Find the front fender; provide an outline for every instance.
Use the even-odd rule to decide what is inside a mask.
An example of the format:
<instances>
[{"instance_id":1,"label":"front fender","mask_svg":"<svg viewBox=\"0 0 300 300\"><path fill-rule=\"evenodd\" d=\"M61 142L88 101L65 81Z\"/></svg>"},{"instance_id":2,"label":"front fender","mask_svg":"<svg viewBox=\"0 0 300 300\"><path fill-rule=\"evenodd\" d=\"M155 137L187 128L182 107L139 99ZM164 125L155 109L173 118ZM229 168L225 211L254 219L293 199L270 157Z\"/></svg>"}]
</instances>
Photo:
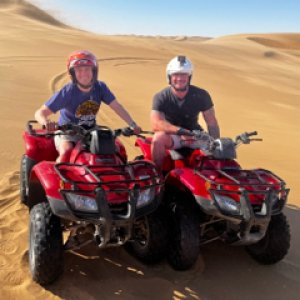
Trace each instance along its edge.
<instances>
[{"instance_id":1,"label":"front fender","mask_svg":"<svg viewBox=\"0 0 300 300\"><path fill-rule=\"evenodd\" d=\"M139 138L137 138L135 142L135 146L140 148L141 151L145 159L150 160L152 160L151 150L151 146L152 138L149 138L149 137L145 139Z\"/></svg>"},{"instance_id":2,"label":"front fender","mask_svg":"<svg viewBox=\"0 0 300 300\"><path fill-rule=\"evenodd\" d=\"M43 188L47 197L50 197L63 200L62 196L59 191L60 189L60 178L54 168L55 164L55 162L53 162L43 161L34 166L31 173L30 178L31 189L32 188L34 188L35 183L39 183Z\"/></svg>"},{"instance_id":3,"label":"front fender","mask_svg":"<svg viewBox=\"0 0 300 300\"><path fill-rule=\"evenodd\" d=\"M165 185L180 187L178 186L182 185L189 190L194 196L198 196L210 199L210 195L208 191L209 185L209 183L195 172L193 169L187 168L177 168L179 169L174 169L170 171L165 180Z\"/></svg>"},{"instance_id":4,"label":"front fender","mask_svg":"<svg viewBox=\"0 0 300 300\"><path fill-rule=\"evenodd\" d=\"M23 138L25 142L26 155L30 158L36 161L53 161L57 158L58 154L55 148L54 141L53 137L41 136L35 136L31 134L28 132L24 132L23 134Z\"/></svg>"}]
</instances>

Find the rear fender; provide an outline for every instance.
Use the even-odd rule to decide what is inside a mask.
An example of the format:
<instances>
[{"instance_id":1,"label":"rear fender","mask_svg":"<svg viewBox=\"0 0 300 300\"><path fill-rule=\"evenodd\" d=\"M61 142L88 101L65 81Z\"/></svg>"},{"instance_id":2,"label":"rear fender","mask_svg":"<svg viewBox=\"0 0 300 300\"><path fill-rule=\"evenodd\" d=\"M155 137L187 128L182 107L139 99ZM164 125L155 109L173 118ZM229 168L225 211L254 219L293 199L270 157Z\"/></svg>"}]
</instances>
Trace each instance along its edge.
<instances>
[{"instance_id":1,"label":"rear fender","mask_svg":"<svg viewBox=\"0 0 300 300\"><path fill-rule=\"evenodd\" d=\"M36 194L34 190L36 188L38 190L43 189L45 196L63 200L62 196L59 191L60 189L60 178L54 168L55 164L54 162L47 162L43 161L34 166L31 173L30 177L29 194L34 195Z\"/></svg>"},{"instance_id":2,"label":"rear fender","mask_svg":"<svg viewBox=\"0 0 300 300\"><path fill-rule=\"evenodd\" d=\"M198 175L192 169L188 168L180 168L176 169L173 169L173 170L169 172L168 176L166 177L165 184L169 186L174 186L178 187L183 186L189 190L194 196L198 196L203 197L209 199L211 198L209 192L208 193L209 184L208 182Z\"/></svg>"}]
</instances>

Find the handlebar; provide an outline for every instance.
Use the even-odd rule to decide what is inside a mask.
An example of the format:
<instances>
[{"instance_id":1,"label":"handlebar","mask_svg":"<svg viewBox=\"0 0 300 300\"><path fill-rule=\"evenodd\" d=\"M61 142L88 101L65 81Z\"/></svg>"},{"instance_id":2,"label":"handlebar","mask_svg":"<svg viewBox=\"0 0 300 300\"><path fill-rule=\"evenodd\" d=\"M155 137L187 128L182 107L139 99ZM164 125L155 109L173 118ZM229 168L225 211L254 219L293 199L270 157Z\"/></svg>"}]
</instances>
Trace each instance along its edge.
<instances>
[{"instance_id":1,"label":"handlebar","mask_svg":"<svg viewBox=\"0 0 300 300\"><path fill-rule=\"evenodd\" d=\"M40 136L44 136L67 135L75 135L77 134L82 136L86 136L94 130L97 129L108 131L111 131L114 137L117 137L122 135L128 137L135 135L136 136L143 137L142 134L148 134L152 135L155 133L151 131L142 131L138 134L135 134L133 130L129 127L120 128L116 129L111 129L106 126L96 125L90 128L85 128L84 126L70 123L62 125L57 125L54 131L47 131L45 125L41 125L44 132L38 132L34 129L34 125L39 123L35 120L31 120L27 122L26 129L31 135Z\"/></svg>"},{"instance_id":2,"label":"handlebar","mask_svg":"<svg viewBox=\"0 0 300 300\"><path fill-rule=\"evenodd\" d=\"M241 144L239 143L248 144L252 141L262 141L262 139L254 138L256 139L250 139L251 136L254 136L258 134L257 131L252 131L254 132L248 132L250 133L246 132L241 134L236 137L235 141L236 145Z\"/></svg>"},{"instance_id":3,"label":"handlebar","mask_svg":"<svg viewBox=\"0 0 300 300\"><path fill-rule=\"evenodd\" d=\"M142 134L148 135L152 135L155 133L152 131L142 131L138 134L135 134L133 130L129 127L126 127L113 130L106 126L97 125L91 128L84 128L83 126L75 124L68 124L57 126L57 130L64 131L62 132L56 132L58 131L38 133L33 129L33 125L39 123L35 120L31 120L27 122L26 130L31 134L38 136L48 136L73 134L78 134L84 136L88 135L92 131L96 129L100 129L110 131L112 132L114 137L117 137L122 135L127 137L134 136L145 138ZM184 129L180 129L177 133L177 135L181 135L190 136L195 140L199 140L203 143L207 143L213 145L218 139L214 140L207 132L200 130L194 130L192 131ZM248 144L253 141L262 141L262 138L249 138L256 135L258 135L257 131L253 131L251 132L246 132L236 136L235 141L235 146L238 146L240 144ZM43 126L44 131L46 126ZM187 144L190 144L187 140Z\"/></svg>"}]
</instances>

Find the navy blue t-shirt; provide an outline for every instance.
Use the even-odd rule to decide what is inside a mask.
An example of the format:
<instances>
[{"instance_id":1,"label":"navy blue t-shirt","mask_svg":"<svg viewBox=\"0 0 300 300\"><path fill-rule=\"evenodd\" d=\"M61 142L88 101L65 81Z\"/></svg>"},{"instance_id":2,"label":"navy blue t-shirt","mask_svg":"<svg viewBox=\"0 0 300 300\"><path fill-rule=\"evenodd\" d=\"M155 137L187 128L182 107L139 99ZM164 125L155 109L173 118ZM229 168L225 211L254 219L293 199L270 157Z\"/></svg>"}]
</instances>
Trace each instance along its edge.
<instances>
[{"instance_id":1,"label":"navy blue t-shirt","mask_svg":"<svg viewBox=\"0 0 300 300\"><path fill-rule=\"evenodd\" d=\"M61 125L68 123L90 126L94 125L96 120L96 115L99 110L101 103L103 102L108 105L115 100L115 96L113 94L109 89L103 81L97 81L94 85L90 92L83 92L78 88L76 84L70 83L66 84L62 89L54 94L45 104L53 113L60 111L60 115L58 123Z\"/></svg>"}]
</instances>

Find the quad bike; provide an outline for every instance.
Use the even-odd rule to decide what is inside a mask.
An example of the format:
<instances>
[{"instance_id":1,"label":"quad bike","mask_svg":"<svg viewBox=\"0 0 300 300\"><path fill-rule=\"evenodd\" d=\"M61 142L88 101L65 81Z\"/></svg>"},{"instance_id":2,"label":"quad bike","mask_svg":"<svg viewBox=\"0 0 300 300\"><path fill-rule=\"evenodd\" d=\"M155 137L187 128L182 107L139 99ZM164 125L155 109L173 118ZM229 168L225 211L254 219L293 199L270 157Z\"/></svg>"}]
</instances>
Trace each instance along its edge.
<instances>
[{"instance_id":1,"label":"quad bike","mask_svg":"<svg viewBox=\"0 0 300 300\"><path fill-rule=\"evenodd\" d=\"M177 270L185 270L191 268L196 261L199 254L199 246L217 240L221 240L232 245L243 245L252 258L262 264L273 264L281 260L287 254L290 244L290 231L288 222L282 211L286 202L289 191L284 181L272 172L264 169L244 170L236 160L236 147L241 144L248 144L256 139L251 138L257 132L244 133L236 137L235 141L229 138L212 139L209 135L203 132L192 133L193 137L183 142L183 148L179 150L167 150L162 170L165 175L165 185L164 202L167 207L169 222L169 242L168 259L173 268ZM144 154L136 159L145 159L151 161L151 137L137 137L136 144Z\"/></svg>"},{"instance_id":2,"label":"quad bike","mask_svg":"<svg viewBox=\"0 0 300 300\"><path fill-rule=\"evenodd\" d=\"M163 187L163 179L156 169L153 163L144 160L128 162L125 148L117 137L127 132L129 128L112 130L103 126L97 126L88 130L78 125L71 124L60 127L60 131L49 132L43 128L37 128L36 121L28 121L27 128L23 135L26 149L21 161L20 184L21 202L30 209L29 252L29 264L33 279L43 285L49 284L59 277L63 270L63 251L78 249L90 243L94 243L99 248L125 245L144 262L156 262L162 258L167 248L167 232L158 208L162 199ZM75 134L80 135L81 139L73 149L67 162L55 163L58 155L54 145L54 135Z\"/></svg>"}]
</instances>

